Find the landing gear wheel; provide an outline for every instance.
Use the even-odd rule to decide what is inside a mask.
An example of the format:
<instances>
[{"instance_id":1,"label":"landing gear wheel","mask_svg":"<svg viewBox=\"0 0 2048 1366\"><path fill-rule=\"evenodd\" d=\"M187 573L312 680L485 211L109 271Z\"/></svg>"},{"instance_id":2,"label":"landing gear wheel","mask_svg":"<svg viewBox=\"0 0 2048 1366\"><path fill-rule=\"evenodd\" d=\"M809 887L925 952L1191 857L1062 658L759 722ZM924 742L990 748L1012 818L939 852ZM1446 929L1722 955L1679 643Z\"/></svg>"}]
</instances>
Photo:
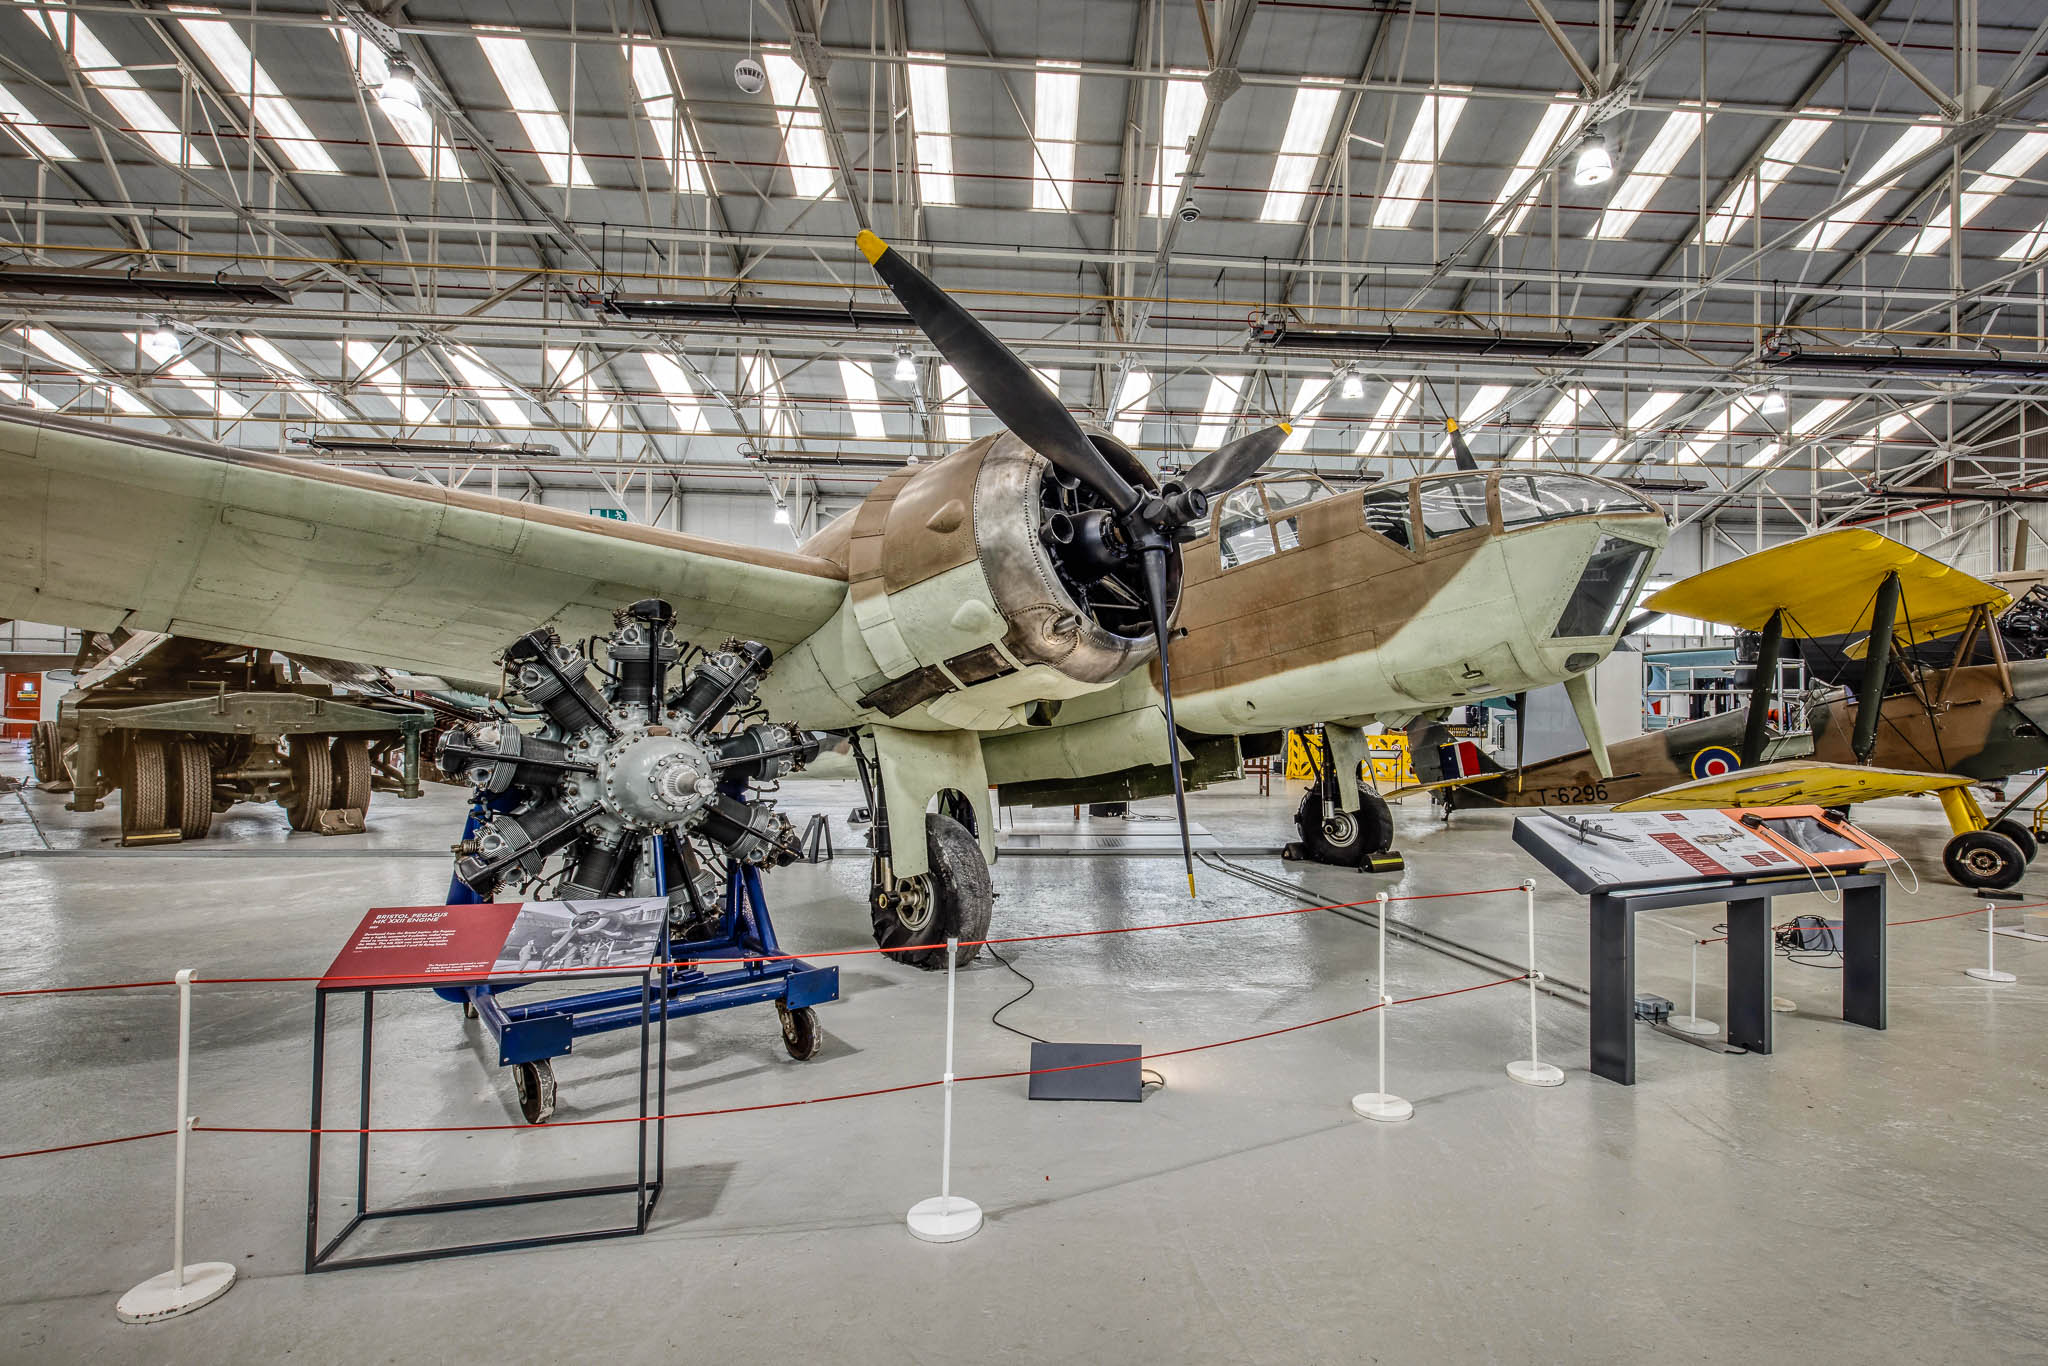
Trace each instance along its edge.
<instances>
[{"instance_id":1,"label":"landing gear wheel","mask_svg":"<svg viewBox=\"0 0 2048 1366\"><path fill-rule=\"evenodd\" d=\"M2003 834L1990 830L1975 830L1957 835L1948 842L1943 851L1944 866L1952 880L1966 888L2000 890L2013 886L2024 873L2026 862L2019 846Z\"/></svg>"},{"instance_id":2,"label":"landing gear wheel","mask_svg":"<svg viewBox=\"0 0 2048 1366\"><path fill-rule=\"evenodd\" d=\"M40 785L48 786L63 779L63 769L60 739L55 721L37 721L33 726L30 739L32 773Z\"/></svg>"},{"instance_id":3,"label":"landing gear wheel","mask_svg":"<svg viewBox=\"0 0 2048 1366\"><path fill-rule=\"evenodd\" d=\"M1305 793L1295 817L1304 850L1314 861L1341 867L1362 867L1373 854L1385 851L1392 843L1392 816L1385 802L1377 794L1361 791L1358 811L1346 813L1325 802L1324 793L1313 787Z\"/></svg>"},{"instance_id":4,"label":"landing gear wheel","mask_svg":"<svg viewBox=\"0 0 2048 1366\"><path fill-rule=\"evenodd\" d=\"M333 776L331 806L337 809L353 808L365 813L370 802L372 789L372 770L368 739L360 737L336 737L330 746L330 760Z\"/></svg>"},{"instance_id":5,"label":"landing gear wheel","mask_svg":"<svg viewBox=\"0 0 2048 1366\"><path fill-rule=\"evenodd\" d=\"M521 1111L525 1119L532 1124L545 1123L555 1112L557 1096L557 1084L550 1060L544 1059L533 1062L514 1064L513 1079Z\"/></svg>"},{"instance_id":6,"label":"landing gear wheel","mask_svg":"<svg viewBox=\"0 0 2048 1366\"><path fill-rule=\"evenodd\" d=\"M2014 843L2020 851L2024 860L2029 864L2034 861L2039 851L2039 843L2028 827L2009 817L1997 821L1987 827L1990 831L2003 835Z\"/></svg>"},{"instance_id":7,"label":"landing gear wheel","mask_svg":"<svg viewBox=\"0 0 2048 1366\"><path fill-rule=\"evenodd\" d=\"M781 1005L780 1010L782 1038L786 1050L793 1059L799 1061L807 1060L815 1054L822 1037L815 1010L809 1006L793 1010Z\"/></svg>"},{"instance_id":8,"label":"landing gear wheel","mask_svg":"<svg viewBox=\"0 0 2048 1366\"><path fill-rule=\"evenodd\" d=\"M182 839L189 841L204 839L208 834L214 811L213 766L208 748L204 741L189 737L167 743L171 779L169 809L176 817Z\"/></svg>"},{"instance_id":9,"label":"landing gear wheel","mask_svg":"<svg viewBox=\"0 0 2048 1366\"><path fill-rule=\"evenodd\" d=\"M166 765L163 742L158 739L136 735L129 739L123 765L121 807L122 831L127 836L160 832L165 829L168 805Z\"/></svg>"},{"instance_id":10,"label":"landing gear wheel","mask_svg":"<svg viewBox=\"0 0 2048 1366\"><path fill-rule=\"evenodd\" d=\"M292 781L292 790L286 805L290 825L293 830L310 831L316 829L320 815L330 809L334 783L333 768L328 737L320 735L301 735L290 738L289 769Z\"/></svg>"},{"instance_id":11,"label":"landing gear wheel","mask_svg":"<svg viewBox=\"0 0 2048 1366\"><path fill-rule=\"evenodd\" d=\"M985 938L993 909L993 888L978 840L957 819L936 812L925 815L930 872L899 882L893 892L878 889L870 901L875 942L896 959L931 971L946 966L945 938L977 941ZM981 952L979 943L960 945L954 965L963 965ZM909 945L930 945L913 951L898 951Z\"/></svg>"}]
</instances>

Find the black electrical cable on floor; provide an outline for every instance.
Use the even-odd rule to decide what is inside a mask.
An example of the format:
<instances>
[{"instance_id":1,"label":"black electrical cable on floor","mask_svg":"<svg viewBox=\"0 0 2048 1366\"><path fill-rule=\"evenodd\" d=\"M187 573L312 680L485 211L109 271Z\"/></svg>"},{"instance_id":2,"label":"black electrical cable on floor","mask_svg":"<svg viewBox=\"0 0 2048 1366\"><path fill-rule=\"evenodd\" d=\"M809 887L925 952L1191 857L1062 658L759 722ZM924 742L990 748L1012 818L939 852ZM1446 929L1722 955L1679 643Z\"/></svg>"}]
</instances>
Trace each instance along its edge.
<instances>
[{"instance_id":1,"label":"black electrical cable on floor","mask_svg":"<svg viewBox=\"0 0 2048 1366\"><path fill-rule=\"evenodd\" d=\"M983 949L1013 975L1025 984L1025 989L996 1008L989 1017L990 1023L1002 1029L1037 1043L1052 1042L1022 1029L1003 1022L999 1016L1033 993L1036 987L1035 981L999 952L993 944L986 944ZM1152 1068L1141 1068L1141 1076L1152 1079L1143 1084L1164 1088L1166 1084L1164 1075Z\"/></svg>"}]
</instances>

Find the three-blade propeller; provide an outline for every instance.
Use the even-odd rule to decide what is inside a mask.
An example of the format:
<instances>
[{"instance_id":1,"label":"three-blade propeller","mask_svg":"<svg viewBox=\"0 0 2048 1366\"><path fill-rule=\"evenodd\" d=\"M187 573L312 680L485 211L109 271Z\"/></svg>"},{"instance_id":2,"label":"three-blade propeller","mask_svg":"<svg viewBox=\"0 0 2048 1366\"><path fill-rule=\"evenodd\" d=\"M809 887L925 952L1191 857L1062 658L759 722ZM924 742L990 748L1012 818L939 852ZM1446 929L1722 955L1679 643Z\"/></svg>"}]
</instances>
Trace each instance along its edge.
<instances>
[{"instance_id":1,"label":"three-blade propeller","mask_svg":"<svg viewBox=\"0 0 2048 1366\"><path fill-rule=\"evenodd\" d=\"M1141 566L1161 673L1163 705L1178 824L1191 897L1194 881L1169 664L1170 554L1208 512L1210 501L1257 476L1291 431L1284 423L1247 435L1207 455L1182 478L1154 492L1131 482L1107 459L1059 400L1006 345L917 268L870 231L861 232L856 244L920 329L988 410L1064 475L1094 490L1114 510L1122 553Z\"/></svg>"}]
</instances>

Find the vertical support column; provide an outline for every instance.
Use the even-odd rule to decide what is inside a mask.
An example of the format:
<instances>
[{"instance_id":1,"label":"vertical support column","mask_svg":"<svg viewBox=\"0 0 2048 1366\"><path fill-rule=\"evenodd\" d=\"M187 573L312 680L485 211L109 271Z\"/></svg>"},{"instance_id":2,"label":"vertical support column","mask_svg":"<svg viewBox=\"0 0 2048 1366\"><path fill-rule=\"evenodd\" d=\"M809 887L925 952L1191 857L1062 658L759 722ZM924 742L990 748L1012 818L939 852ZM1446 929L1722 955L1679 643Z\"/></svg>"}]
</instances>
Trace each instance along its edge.
<instances>
[{"instance_id":1,"label":"vertical support column","mask_svg":"<svg viewBox=\"0 0 2048 1366\"><path fill-rule=\"evenodd\" d=\"M1728 1042L1755 1054L1770 1054L1772 1048L1771 970L1773 960L1769 898L1745 898L1728 902L1727 974Z\"/></svg>"},{"instance_id":2,"label":"vertical support column","mask_svg":"<svg viewBox=\"0 0 2048 1366\"><path fill-rule=\"evenodd\" d=\"M1635 1083L1634 986L1634 916L1626 901L1604 892L1595 892L1589 902L1589 939L1591 992L1590 1027L1591 1068L1595 1074L1624 1085Z\"/></svg>"},{"instance_id":3,"label":"vertical support column","mask_svg":"<svg viewBox=\"0 0 2048 1366\"><path fill-rule=\"evenodd\" d=\"M1844 919L1842 1017L1847 1022L1878 1030L1886 1029L1886 962L1885 885L1881 879L1872 885L1844 887L1843 914Z\"/></svg>"}]
</instances>

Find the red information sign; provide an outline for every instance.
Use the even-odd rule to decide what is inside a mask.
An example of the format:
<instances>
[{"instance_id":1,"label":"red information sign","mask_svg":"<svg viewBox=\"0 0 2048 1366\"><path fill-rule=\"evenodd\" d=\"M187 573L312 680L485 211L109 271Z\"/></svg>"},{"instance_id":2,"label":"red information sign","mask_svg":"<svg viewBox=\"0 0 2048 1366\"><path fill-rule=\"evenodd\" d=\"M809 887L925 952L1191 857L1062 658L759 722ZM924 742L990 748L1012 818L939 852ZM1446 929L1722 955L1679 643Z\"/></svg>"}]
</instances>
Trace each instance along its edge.
<instances>
[{"instance_id":1,"label":"red information sign","mask_svg":"<svg viewBox=\"0 0 2048 1366\"><path fill-rule=\"evenodd\" d=\"M512 928L522 909L521 902L463 905L381 908L368 911L327 971L322 986L370 986L381 982L406 983L438 975L458 980L485 978L500 958Z\"/></svg>"},{"instance_id":2,"label":"red information sign","mask_svg":"<svg viewBox=\"0 0 2048 1366\"><path fill-rule=\"evenodd\" d=\"M1681 859L1696 871L1712 876L1726 874L1730 871L1690 841L1676 834L1664 831L1651 831L1648 837Z\"/></svg>"}]
</instances>

